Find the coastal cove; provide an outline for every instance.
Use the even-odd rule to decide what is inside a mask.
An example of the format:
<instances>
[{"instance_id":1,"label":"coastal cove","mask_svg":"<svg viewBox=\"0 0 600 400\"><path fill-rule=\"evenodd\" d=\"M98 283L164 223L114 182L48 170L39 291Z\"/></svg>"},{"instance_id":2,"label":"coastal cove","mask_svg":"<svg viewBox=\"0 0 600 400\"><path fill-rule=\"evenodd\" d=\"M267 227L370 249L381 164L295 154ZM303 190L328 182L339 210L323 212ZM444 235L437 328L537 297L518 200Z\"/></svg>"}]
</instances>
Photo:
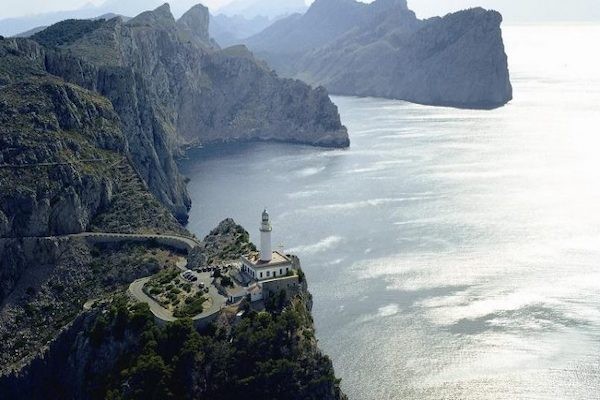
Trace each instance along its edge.
<instances>
[{"instance_id":1,"label":"coastal cove","mask_svg":"<svg viewBox=\"0 0 600 400\"><path fill-rule=\"evenodd\" d=\"M258 242L257 210L269 207L275 229L272 243L300 256L314 299L313 313L321 349L332 358L343 389L350 399L493 398L593 398L600 388L600 299L600 246L600 160L596 155L600 140L596 129L600 124L600 58L590 51L600 39L600 25L504 26L504 33L515 96L510 105L490 112L428 107L397 101L368 98L333 97L352 140L350 149L334 150L276 143L256 143L211 147L190 152L182 167L193 203L188 228L200 238L225 217L232 217L250 231L252 241Z\"/></svg>"}]
</instances>

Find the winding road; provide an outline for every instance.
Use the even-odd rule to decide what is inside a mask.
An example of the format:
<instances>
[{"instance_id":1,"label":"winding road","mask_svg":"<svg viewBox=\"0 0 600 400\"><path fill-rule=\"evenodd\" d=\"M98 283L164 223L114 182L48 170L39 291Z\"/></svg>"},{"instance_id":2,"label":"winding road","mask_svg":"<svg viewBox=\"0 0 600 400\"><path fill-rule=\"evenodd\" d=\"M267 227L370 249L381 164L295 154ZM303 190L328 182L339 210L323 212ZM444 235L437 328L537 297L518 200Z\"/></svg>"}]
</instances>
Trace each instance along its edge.
<instances>
[{"instance_id":1,"label":"winding road","mask_svg":"<svg viewBox=\"0 0 600 400\"><path fill-rule=\"evenodd\" d=\"M48 239L73 239L82 238L93 244L99 244L129 242L141 242L154 241L158 244L178 250L185 251L189 254L192 250L201 245L201 242L194 238L172 234L167 235L159 234L132 234L100 232L82 232L82 233L53 236L29 237L27 238ZM152 277L146 277L132 282L129 287L129 292L137 301L147 303L151 311L155 317L163 321L168 322L174 321L178 318L173 317L172 313L163 307L157 302L143 292L143 287L145 283L149 281ZM209 289L208 295L211 299L212 303L210 307L202 313L192 318L195 322L212 316L220 311L225 304L226 300L211 283L209 279L205 279L205 283ZM176 266L183 271L187 270L187 260L183 258ZM84 305L91 308L91 300ZM14 238L6 237L1 239L18 239Z\"/></svg>"},{"instance_id":2,"label":"winding road","mask_svg":"<svg viewBox=\"0 0 600 400\"><path fill-rule=\"evenodd\" d=\"M139 242L154 241L161 245L188 252L201 245L200 241L194 238L173 234L133 234L119 233L97 232L82 232L82 233L48 236L11 237L2 237L0 240L21 239L41 239L56 240L76 238L83 238L94 244L129 242Z\"/></svg>"}]
</instances>

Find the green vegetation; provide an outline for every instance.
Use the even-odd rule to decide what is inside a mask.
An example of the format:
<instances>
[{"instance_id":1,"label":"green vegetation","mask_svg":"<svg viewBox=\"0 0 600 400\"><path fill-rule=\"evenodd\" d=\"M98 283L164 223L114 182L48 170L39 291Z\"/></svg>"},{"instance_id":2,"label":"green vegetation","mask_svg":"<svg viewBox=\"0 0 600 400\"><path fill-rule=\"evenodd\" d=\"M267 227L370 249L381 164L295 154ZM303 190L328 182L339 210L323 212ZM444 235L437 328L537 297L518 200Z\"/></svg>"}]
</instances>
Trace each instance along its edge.
<instances>
[{"instance_id":1,"label":"green vegetation","mask_svg":"<svg viewBox=\"0 0 600 400\"><path fill-rule=\"evenodd\" d=\"M143 289L146 293L152 297L164 307L172 311L174 316L178 318L194 317L202 312L204 304L208 299L204 296L204 292L196 285L194 285L189 282L179 279L179 271L176 267L172 267L162 270L146 283Z\"/></svg>"},{"instance_id":2,"label":"green vegetation","mask_svg":"<svg viewBox=\"0 0 600 400\"><path fill-rule=\"evenodd\" d=\"M203 312L204 304L207 300L200 292L195 295L186 298L185 304L179 307L175 310L173 315L178 318L193 317Z\"/></svg>"},{"instance_id":3,"label":"green vegetation","mask_svg":"<svg viewBox=\"0 0 600 400\"><path fill-rule=\"evenodd\" d=\"M163 248L147 248L142 245L125 244L119 245L88 247L84 242L64 243L60 250L61 258L43 281L32 286L17 287L13 294L21 297L23 302L14 304L14 318L3 320L0 326L0 365L7 367L32 355L54 338L60 330L81 313L84 303L91 299L109 299L115 293L125 290L130 283L136 279L158 272L161 265L173 265L175 256L171 251ZM13 332L19 332L18 337Z\"/></svg>"},{"instance_id":4,"label":"green vegetation","mask_svg":"<svg viewBox=\"0 0 600 400\"><path fill-rule=\"evenodd\" d=\"M292 400L333 398L333 392L339 392L339 381L335 378L330 360L316 351L310 314L301 300L297 299L277 314L249 312L230 332L213 328L202 334L195 330L190 320L179 320L161 328L152 322L152 315L143 304L129 309L124 302L116 302L109 313L100 317L88 332L92 344L101 351L101 347L135 338L113 370L103 376L95 376L94 382L104 382L95 397L115 400L128 399L200 399L223 400L246 398L252 399Z\"/></svg>"},{"instance_id":5,"label":"green vegetation","mask_svg":"<svg viewBox=\"0 0 600 400\"><path fill-rule=\"evenodd\" d=\"M223 287L233 287L234 285L233 281L232 280L229 276L223 276L220 281L220 282Z\"/></svg>"},{"instance_id":6,"label":"green vegetation","mask_svg":"<svg viewBox=\"0 0 600 400\"><path fill-rule=\"evenodd\" d=\"M71 44L85 35L99 28L104 24L105 20L82 20L70 19L55 24L33 35L33 36L30 38L45 46L54 47Z\"/></svg>"}]
</instances>

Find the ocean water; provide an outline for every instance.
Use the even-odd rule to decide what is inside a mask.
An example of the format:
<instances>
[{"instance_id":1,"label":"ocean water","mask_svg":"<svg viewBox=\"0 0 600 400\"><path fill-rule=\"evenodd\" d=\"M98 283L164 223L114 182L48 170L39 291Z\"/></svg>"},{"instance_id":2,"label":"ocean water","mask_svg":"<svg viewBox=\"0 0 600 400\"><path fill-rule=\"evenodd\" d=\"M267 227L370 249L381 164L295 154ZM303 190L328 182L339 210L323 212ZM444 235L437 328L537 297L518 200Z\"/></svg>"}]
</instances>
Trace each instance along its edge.
<instances>
[{"instance_id":1,"label":"ocean water","mask_svg":"<svg viewBox=\"0 0 600 400\"><path fill-rule=\"evenodd\" d=\"M326 150L301 146L262 143L206 149L194 153L182 167L191 180L189 187L194 203L188 228L202 237L223 218L232 217L247 228L257 243L260 212L266 206L272 214L274 244L300 256L315 300L314 314L320 346L331 357L345 392L353 399L600 399L600 76L600 25L505 26L504 33L516 98L506 107L488 112L429 107L382 99L334 97L353 144L348 150Z\"/></svg>"}]
</instances>

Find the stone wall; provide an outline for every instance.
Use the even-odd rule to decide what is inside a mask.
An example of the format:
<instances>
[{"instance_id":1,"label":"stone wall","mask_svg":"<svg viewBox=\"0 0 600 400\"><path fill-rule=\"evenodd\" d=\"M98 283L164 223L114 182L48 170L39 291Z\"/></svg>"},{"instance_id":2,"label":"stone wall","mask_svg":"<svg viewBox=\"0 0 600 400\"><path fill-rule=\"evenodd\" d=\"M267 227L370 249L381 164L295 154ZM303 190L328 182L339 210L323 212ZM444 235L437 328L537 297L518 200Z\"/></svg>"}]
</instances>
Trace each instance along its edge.
<instances>
[{"instance_id":1,"label":"stone wall","mask_svg":"<svg viewBox=\"0 0 600 400\"><path fill-rule=\"evenodd\" d=\"M283 277L272 280L264 281L261 283L263 288L263 298L267 298L278 293L282 290L285 290L287 298L289 298L299 293L302 288L299 281L299 277L296 275L287 277Z\"/></svg>"}]
</instances>

